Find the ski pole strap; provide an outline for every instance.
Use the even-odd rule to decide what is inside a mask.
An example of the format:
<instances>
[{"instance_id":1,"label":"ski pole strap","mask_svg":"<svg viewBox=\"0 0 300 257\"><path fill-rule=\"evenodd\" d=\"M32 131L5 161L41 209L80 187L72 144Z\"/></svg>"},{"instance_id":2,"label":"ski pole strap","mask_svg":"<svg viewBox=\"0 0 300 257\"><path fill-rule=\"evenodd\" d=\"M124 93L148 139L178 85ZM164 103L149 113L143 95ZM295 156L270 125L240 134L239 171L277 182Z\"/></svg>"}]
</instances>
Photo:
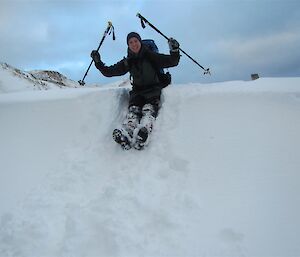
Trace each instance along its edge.
<instances>
[{"instance_id":1,"label":"ski pole strap","mask_svg":"<svg viewBox=\"0 0 300 257\"><path fill-rule=\"evenodd\" d=\"M110 28L109 35L110 35L112 31L113 34L113 40L117 39L115 38L114 27L112 24L113 23L109 21L108 24L108 25Z\"/></svg>"},{"instance_id":2,"label":"ski pole strap","mask_svg":"<svg viewBox=\"0 0 300 257\"><path fill-rule=\"evenodd\" d=\"M142 27L145 28L145 23L146 23L152 28L166 39L169 41L169 38L165 35L158 29L152 24L144 17L139 13L137 13L137 17L140 18L141 24ZM179 50L183 53L189 58L197 65L204 70L204 74L208 74L211 75L209 68L206 69L195 60L192 57L179 47Z\"/></svg>"},{"instance_id":3,"label":"ski pole strap","mask_svg":"<svg viewBox=\"0 0 300 257\"><path fill-rule=\"evenodd\" d=\"M110 35L112 31L113 33L113 40L115 40L114 28L111 22L109 20L108 25L104 33L100 43L97 49L98 52L104 40L108 33Z\"/></svg>"},{"instance_id":4,"label":"ski pole strap","mask_svg":"<svg viewBox=\"0 0 300 257\"><path fill-rule=\"evenodd\" d=\"M169 38L165 35L152 24L144 17L139 13L137 13L137 17L140 18L142 27L145 28L145 26L144 22L145 22L152 28L160 34L166 39L169 40Z\"/></svg>"}]
</instances>

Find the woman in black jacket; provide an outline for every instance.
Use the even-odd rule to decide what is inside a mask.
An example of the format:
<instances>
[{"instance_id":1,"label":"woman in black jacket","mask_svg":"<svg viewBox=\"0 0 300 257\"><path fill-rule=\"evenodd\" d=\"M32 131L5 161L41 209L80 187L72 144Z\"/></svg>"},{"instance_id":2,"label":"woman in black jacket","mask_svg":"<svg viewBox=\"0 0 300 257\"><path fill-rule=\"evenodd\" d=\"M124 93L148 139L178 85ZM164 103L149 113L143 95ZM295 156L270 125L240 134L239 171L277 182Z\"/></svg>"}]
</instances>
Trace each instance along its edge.
<instances>
[{"instance_id":1,"label":"woman in black jacket","mask_svg":"<svg viewBox=\"0 0 300 257\"><path fill-rule=\"evenodd\" d=\"M161 54L153 51L143 44L140 36L137 32L132 32L127 35L128 56L112 66L107 66L101 61L99 52L93 49L91 56L95 63L96 68L105 76L109 77L116 76L120 76L130 72L132 87L130 94L128 113L120 129L114 129L113 134L114 140L121 145L123 149L129 149L133 146L137 149L142 149L148 142L149 134L152 130L154 121L157 116L160 105L161 89L166 86L161 77L160 69L165 68L173 67L178 65L180 57L179 52L179 43L173 38L169 38L170 55Z\"/></svg>"}]
</instances>

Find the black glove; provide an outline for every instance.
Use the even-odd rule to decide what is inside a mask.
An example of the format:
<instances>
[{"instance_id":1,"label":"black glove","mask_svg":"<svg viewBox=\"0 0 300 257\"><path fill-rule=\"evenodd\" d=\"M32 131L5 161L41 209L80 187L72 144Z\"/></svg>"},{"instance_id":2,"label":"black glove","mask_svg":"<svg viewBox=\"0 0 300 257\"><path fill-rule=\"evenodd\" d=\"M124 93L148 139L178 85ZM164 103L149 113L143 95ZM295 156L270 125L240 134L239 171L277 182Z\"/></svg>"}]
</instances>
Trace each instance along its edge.
<instances>
[{"instance_id":1,"label":"black glove","mask_svg":"<svg viewBox=\"0 0 300 257\"><path fill-rule=\"evenodd\" d=\"M176 40L173 38L169 38L168 42L169 46L171 52L177 52L179 51L179 47L180 45L177 40Z\"/></svg>"},{"instance_id":2,"label":"black glove","mask_svg":"<svg viewBox=\"0 0 300 257\"><path fill-rule=\"evenodd\" d=\"M100 55L98 51L97 50L93 50L90 55L94 62L96 63L100 63L101 61Z\"/></svg>"}]
</instances>

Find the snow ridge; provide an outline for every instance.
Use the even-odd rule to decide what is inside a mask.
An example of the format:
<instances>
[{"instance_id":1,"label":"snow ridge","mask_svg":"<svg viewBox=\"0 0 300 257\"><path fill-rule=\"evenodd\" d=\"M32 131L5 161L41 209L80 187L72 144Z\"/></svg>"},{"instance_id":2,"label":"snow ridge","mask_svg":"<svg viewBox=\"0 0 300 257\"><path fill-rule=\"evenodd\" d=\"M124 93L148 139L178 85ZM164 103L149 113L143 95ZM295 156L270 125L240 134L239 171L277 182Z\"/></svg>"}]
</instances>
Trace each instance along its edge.
<instances>
[{"instance_id":1,"label":"snow ridge","mask_svg":"<svg viewBox=\"0 0 300 257\"><path fill-rule=\"evenodd\" d=\"M30 71L26 72L12 66L6 63L0 63L0 74L4 74L1 76L1 80L10 76L10 80L14 78L17 84L22 84L21 80L27 84L24 88L20 86L15 88L10 87L6 88L3 85L11 85L11 81L2 81L0 89L0 93L3 92L20 91L25 89L42 90L47 90L53 88L76 88L81 87L78 82L73 81L69 79L60 73L56 71L42 70ZM6 73L11 75L4 75Z\"/></svg>"}]
</instances>

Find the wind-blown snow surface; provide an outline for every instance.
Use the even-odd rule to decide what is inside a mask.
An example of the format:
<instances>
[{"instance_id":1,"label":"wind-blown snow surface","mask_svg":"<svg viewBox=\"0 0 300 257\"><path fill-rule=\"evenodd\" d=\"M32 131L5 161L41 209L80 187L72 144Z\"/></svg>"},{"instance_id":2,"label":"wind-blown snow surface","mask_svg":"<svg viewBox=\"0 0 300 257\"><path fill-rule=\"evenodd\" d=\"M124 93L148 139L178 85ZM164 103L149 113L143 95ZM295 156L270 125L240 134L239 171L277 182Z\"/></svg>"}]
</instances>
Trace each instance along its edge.
<instances>
[{"instance_id":1,"label":"wind-blown snow surface","mask_svg":"<svg viewBox=\"0 0 300 257\"><path fill-rule=\"evenodd\" d=\"M143 151L122 151L111 139L112 129L120 123L125 113L128 88L92 89L72 89L4 94L0 95L0 154L1 158L0 185L0 256L44 257L51 256L127 256L249 256L300 256L300 107L300 78L266 79L247 82L240 81L205 85L179 85L166 88L163 95L163 106L158 117L149 147Z\"/></svg>"}]
</instances>

